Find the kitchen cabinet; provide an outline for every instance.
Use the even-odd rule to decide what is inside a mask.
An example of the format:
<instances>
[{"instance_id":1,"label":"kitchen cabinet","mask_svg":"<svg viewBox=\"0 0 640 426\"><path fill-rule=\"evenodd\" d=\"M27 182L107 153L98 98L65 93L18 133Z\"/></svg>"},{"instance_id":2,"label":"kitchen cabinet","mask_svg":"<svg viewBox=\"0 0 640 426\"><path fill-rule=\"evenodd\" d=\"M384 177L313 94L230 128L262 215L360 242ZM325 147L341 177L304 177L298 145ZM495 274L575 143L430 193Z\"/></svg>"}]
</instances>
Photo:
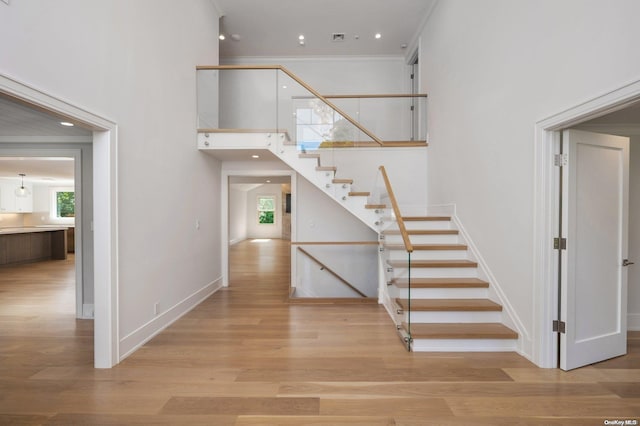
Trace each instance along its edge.
<instances>
[{"instance_id":1,"label":"kitchen cabinet","mask_svg":"<svg viewBox=\"0 0 640 426\"><path fill-rule=\"evenodd\" d=\"M24 184L25 188L27 188L29 193L26 197L19 197L15 195L16 188L20 187L20 181L16 180L17 181L6 181L0 183L0 213L29 213L33 212L33 186L29 183Z\"/></svg>"}]
</instances>

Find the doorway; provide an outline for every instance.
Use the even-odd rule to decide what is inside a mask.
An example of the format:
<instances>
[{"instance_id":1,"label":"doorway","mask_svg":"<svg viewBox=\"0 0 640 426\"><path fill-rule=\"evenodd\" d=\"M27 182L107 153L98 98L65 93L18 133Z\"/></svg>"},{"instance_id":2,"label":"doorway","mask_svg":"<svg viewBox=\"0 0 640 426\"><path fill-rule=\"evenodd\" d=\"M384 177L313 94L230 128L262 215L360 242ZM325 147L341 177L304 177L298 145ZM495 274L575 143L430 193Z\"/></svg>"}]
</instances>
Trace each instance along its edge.
<instances>
[{"instance_id":1,"label":"doorway","mask_svg":"<svg viewBox=\"0 0 640 426\"><path fill-rule=\"evenodd\" d=\"M537 320L536 343L537 349L534 355L534 361L541 367L554 368L560 366L559 352L561 347L562 331L562 321L566 312L560 312L560 307L566 306L566 302L583 304L578 298L562 300L559 292L560 278L566 271L562 270L562 263L558 262L558 249L554 248L554 244L562 246L562 240L554 242L560 228L569 229L570 223L561 223L559 214L561 210L560 183L562 179L562 168L555 164L561 165L564 160L559 154L562 143L562 131L573 128L598 133L620 134L630 129L629 122L625 125L610 120L629 116L630 111L639 110L636 105L640 99L640 80L541 121L536 124L536 157L535 161L536 183L535 242L534 279L539 285L534 301ZM625 293L619 295L622 303L632 303ZM626 328L625 324L627 317L620 319L620 328ZM635 127L640 128L640 114ZM575 324L565 324L566 327L576 327ZM606 359L606 354L601 359Z\"/></svg>"},{"instance_id":2,"label":"doorway","mask_svg":"<svg viewBox=\"0 0 640 426\"><path fill-rule=\"evenodd\" d=\"M117 212L116 208L117 132L117 125L113 122L6 76L0 74L0 96L10 99L34 110L43 112L59 119L88 128L92 131L93 184L94 194L92 206L94 210L91 228L94 239L94 287L94 367L99 368L110 368L119 362L120 357L118 345L119 340L117 298L117 231L116 224ZM14 150L26 147L24 139L15 142ZM38 140L28 140L34 143Z\"/></svg>"},{"instance_id":3,"label":"doorway","mask_svg":"<svg viewBox=\"0 0 640 426\"><path fill-rule=\"evenodd\" d=\"M222 187L223 213L222 263L223 273L223 286L228 287L230 283L231 259L229 255L231 247L245 241L255 241L257 245L262 240L266 242L271 239L290 241L295 237L295 215L292 207L295 203L295 196L296 186L295 173L291 170L258 170L247 170L223 171Z\"/></svg>"}]
</instances>

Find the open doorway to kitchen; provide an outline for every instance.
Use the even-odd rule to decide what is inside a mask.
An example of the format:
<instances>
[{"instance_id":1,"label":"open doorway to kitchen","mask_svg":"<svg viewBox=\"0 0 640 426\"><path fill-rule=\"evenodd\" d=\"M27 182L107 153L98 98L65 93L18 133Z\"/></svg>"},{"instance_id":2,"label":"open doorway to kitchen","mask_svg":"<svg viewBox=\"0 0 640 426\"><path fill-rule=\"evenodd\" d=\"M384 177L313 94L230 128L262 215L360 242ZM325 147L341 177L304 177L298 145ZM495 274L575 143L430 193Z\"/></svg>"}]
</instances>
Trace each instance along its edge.
<instances>
[{"instance_id":1,"label":"open doorway to kitchen","mask_svg":"<svg viewBox=\"0 0 640 426\"><path fill-rule=\"evenodd\" d=\"M12 114L0 114L1 119L8 119L0 127L4 133L0 134L0 156L26 158L73 158L74 180L73 189L76 206L81 203L81 217L74 217L73 222L78 225L74 237L76 256L81 266L82 298L76 297L77 301L86 301L89 296L93 296L93 305L76 302L76 311L82 316L94 316L91 348L93 365L98 368L109 368L119 362L117 318L117 256L115 220L116 214L115 181L117 136L116 124L60 99L0 74L0 95L7 110L12 109ZM61 127L83 128L83 134L70 134L60 130ZM30 224L46 221L36 216ZM89 285L86 277L93 278L93 282ZM92 270L85 265L94 265Z\"/></svg>"}]
</instances>

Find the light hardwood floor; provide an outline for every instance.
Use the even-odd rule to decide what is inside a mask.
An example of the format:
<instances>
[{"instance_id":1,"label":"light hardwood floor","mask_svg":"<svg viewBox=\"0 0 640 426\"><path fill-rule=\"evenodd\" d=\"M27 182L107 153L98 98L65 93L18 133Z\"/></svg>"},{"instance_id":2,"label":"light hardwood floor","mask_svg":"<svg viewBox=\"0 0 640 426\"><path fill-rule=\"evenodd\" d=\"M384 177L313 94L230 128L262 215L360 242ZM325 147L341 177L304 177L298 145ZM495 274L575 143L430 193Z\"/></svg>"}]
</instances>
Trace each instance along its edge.
<instances>
[{"instance_id":1,"label":"light hardwood floor","mask_svg":"<svg viewBox=\"0 0 640 426\"><path fill-rule=\"evenodd\" d=\"M539 368L514 353L440 354L406 353L382 307L374 305L288 305L288 244L278 240L267 243L244 242L231 247L231 287L215 294L116 367L107 371L92 369L92 322L74 320L73 259L0 268L0 424L30 425L318 425L603 425L605 420L640 419L640 333L630 333L629 355L570 372Z\"/></svg>"}]
</instances>

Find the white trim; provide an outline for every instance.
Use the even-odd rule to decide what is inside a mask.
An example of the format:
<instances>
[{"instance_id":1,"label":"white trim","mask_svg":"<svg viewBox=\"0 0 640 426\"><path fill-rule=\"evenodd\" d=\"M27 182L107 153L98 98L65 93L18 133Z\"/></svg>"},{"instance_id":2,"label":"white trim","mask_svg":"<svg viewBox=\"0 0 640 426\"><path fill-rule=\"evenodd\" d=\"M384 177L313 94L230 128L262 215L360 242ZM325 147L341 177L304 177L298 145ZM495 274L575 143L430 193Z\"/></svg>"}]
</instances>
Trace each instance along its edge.
<instances>
[{"instance_id":1,"label":"white trim","mask_svg":"<svg viewBox=\"0 0 640 426\"><path fill-rule=\"evenodd\" d=\"M532 342L531 335L522 322L516 311L510 303L498 281L479 251L455 212L452 216L452 221L460 236L468 247L471 256L478 264L479 270L486 280L490 283L489 292L489 298L503 306L503 321L508 326L514 329L518 332L518 343L515 345L519 354L531 360L532 348Z\"/></svg>"},{"instance_id":2,"label":"white trim","mask_svg":"<svg viewBox=\"0 0 640 426\"><path fill-rule=\"evenodd\" d=\"M377 56L367 55L357 56L359 55L343 56L320 55L314 56L277 56L273 57L267 56L248 56L226 57L220 58L220 65L235 65L258 64L267 64L271 65L280 64L284 62L292 63L313 60L334 61L341 62L351 62L355 60L386 61L400 61L404 60L404 55L381 55Z\"/></svg>"},{"instance_id":3,"label":"white trim","mask_svg":"<svg viewBox=\"0 0 640 426\"><path fill-rule=\"evenodd\" d=\"M535 126L534 151L534 195L533 276L534 324L533 335L534 351L532 361L542 368L557 368L557 353L558 349L556 334L552 330L551 325L557 314L557 266L556 254L551 243L557 223L557 190L558 184L557 169L553 164L553 156L557 143L557 134L559 130L571 127L583 122L624 108L640 99L640 79L581 103L537 122Z\"/></svg>"},{"instance_id":4,"label":"white trim","mask_svg":"<svg viewBox=\"0 0 640 426\"><path fill-rule=\"evenodd\" d=\"M0 92L25 102L82 123L94 130L93 146L94 172L94 299L95 310L94 331L94 364L96 368L109 368L118 363L118 248L117 215L117 126L115 122L102 117L8 76L0 74Z\"/></svg>"},{"instance_id":5,"label":"white trim","mask_svg":"<svg viewBox=\"0 0 640 426\"><path fill-rule=\"evenodd\" d=\"M64 144L73 143L92 143L93 139L92 136L0 136L0 143L66 143Z\"/></svg>"},{"instance_id":6,"label":"white trim","mask_svg":"<svg viewBox=\"0 0 640 426\"><path fill-rule=\"evenodd\" d=\"M627 330L630 331L640 331L640 313L629 313L627 316Z\"/></svg>"},{"instance_id":7,"label":"white trim","mask_svg":"<svg viewBox=\"0 0 640 426\"><path fill-rule=\"evenodd\" d=\"M120 346L123 352L120 361L125 359L169 326L189 312L214 293L222 288L222 278L218 278L195 292L146 323L122 338Z\"/></svg>"},{"instance_id":8,"label":"white trim","mask_svg":"<svg viewBox=\"0 0 640 426\"><path fill-rule=\"evenodd\" d=\"M93 319L94 317L94 304L83 304L82 309L82 319Z\"/></svg>"}]
</instances>

